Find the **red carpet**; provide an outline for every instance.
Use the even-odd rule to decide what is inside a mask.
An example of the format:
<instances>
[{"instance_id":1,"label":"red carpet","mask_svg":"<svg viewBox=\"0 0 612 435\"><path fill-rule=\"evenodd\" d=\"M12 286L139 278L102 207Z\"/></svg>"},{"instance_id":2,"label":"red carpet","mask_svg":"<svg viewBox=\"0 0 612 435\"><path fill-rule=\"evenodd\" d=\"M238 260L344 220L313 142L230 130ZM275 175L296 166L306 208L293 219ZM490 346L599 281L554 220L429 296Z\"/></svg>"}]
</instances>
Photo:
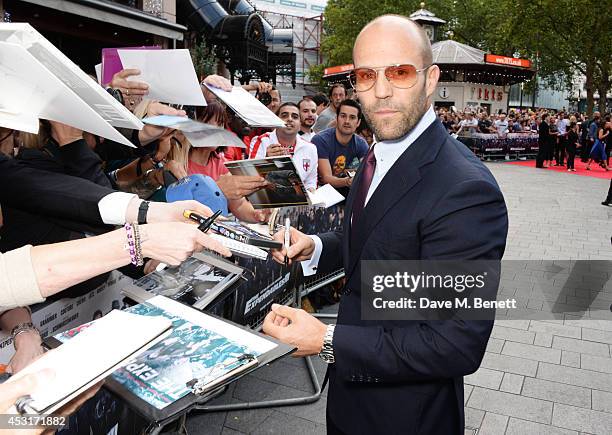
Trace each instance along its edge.
<instances>
[{"instance_id":1,"label":"red carpet","mask_svg":"<svg viewBox=\"0 0 612 435\"><path fill-rule=\"evenodd\" d=\"M520 161L508 162L507 164L531 167L535 170L542 171L551 171L562 172L569 175L578 175L606 179L612 179L612 171L605 171L604 169L594 162L590 165L591 171L586 171L586 163L583 163L576 157L575 164L576 172L567 172L567 167L552 166L545 169L540 169L535 167L535 160Z\"/></svg>"}]
</instances>

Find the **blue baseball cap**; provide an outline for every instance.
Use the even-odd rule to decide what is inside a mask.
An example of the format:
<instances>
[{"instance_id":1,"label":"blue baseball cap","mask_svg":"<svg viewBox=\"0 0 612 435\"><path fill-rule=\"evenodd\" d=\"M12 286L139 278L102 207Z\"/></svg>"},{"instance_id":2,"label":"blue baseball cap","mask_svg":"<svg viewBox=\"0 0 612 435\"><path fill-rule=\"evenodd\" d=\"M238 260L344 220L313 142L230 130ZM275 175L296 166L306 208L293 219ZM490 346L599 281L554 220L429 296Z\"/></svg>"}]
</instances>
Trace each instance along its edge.
<instances>
[{"instance_id":1,"label":"blue baseball cap","mask_svg":"<svg viewBox=\"0 0 612 435\"><path fill-rule=\"evenodd\" d=\"M193 174L175 182L168 186L166 192L166 202L173 202L183 200L195 200L207 206L214 211L221 210L223 215L228 215L228 202L222 191L211 177L200 174Z\"/></svg>"}]
</instances>

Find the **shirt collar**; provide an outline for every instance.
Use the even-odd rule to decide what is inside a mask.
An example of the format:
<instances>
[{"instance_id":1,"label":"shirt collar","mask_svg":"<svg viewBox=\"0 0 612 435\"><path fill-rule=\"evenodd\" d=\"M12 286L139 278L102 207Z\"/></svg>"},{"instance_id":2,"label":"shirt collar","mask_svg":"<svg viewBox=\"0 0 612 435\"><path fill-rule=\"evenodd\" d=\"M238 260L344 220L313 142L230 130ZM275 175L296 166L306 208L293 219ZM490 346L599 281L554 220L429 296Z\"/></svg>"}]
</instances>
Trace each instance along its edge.
<instances>
[{"instance_id":1,"label":"shirt collar","mask_svg":"<svg viewBox=\"0 0 612 435\"><path fill-rule=\"evenodd\" d=\"M305 143L309 143L298 134L296 136L296 141L294 149L294 154L297 149L302 147ZM276 131L275 129L274 131L270 133L269 140L270 140L269 144L273 144L277 143L280 144L280 142L277 136Z\"/></svg>"},{"instance_id":2,"label":"shirt collar","mask_svg":"<svg viewBox=\"0 0 612 435\"><path fill-rule=\"evenodd\" d=\"M432 106L431 106L421 118L415 127L404 137L394 141L385 141L377 142L374 151L376 162L376 172L386 173L409 146L420 137L425 130L436 120L436 116Z\"/></svg>"}]
</instances>

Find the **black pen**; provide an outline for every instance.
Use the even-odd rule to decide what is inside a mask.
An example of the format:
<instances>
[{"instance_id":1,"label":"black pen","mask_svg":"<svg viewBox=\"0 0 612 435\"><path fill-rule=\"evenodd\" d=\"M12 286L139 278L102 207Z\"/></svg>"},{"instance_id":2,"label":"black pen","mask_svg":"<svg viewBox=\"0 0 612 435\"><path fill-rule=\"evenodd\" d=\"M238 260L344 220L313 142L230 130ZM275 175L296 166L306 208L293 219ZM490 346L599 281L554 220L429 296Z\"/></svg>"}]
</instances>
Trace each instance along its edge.
<instances>
[{"instance_id":1,"label":"black pen","mask_svg":"<svg viewBox=\"0 0 612 435\"><path fill-rule=\"evenodd\" d=\"M219 217L221 214L221 210L217 210L214 214L198 227L199 230L203 232L207 232L218 216Z\"/></svg>"},{"instance_id":2,"label":"black pen","mask_svg":"<svg viewBox=\"0 0 612 435\"><path fill-rule=\"evenodd\" d=\"M217 210L210 218L206 218L190 210L186 210L182 213L184 217L192 220L199 223L198 229L203 232L206 232L214 222L217 217L221 215L221 210Z\"/></svg>"}]
</instances>

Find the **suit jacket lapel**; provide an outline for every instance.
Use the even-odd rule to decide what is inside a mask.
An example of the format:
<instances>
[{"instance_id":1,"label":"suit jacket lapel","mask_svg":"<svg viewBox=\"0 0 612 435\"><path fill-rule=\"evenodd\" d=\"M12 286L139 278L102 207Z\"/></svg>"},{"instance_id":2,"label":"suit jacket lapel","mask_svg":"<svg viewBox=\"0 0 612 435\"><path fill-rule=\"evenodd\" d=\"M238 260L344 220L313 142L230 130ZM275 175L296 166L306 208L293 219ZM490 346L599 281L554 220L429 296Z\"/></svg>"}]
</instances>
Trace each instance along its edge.
<instances>
[{"instance_id":1,"label":"suit jacket lapel","mask_svg":"<svg viewBox=\"0 0 612 435\"><path fill-rule=\"evenodd\" d=\"M345 265L346 277L350 276L361 257L361 252L368 237L378 223L394 205L404 197L421 179L420 168L434 160L439 150L448 133L437 119L423 133L398 159L383 178L361 214L359 222L351 222L352 210L356 188L350 191L345 210L345 231L344 235L345 259L348 252L348 260ZM354 246L349 246L351 231L357 231L359 235ZM355 185L358 185L362 170L363 163L354 181Z\"/></svg>"}]
</instances>

